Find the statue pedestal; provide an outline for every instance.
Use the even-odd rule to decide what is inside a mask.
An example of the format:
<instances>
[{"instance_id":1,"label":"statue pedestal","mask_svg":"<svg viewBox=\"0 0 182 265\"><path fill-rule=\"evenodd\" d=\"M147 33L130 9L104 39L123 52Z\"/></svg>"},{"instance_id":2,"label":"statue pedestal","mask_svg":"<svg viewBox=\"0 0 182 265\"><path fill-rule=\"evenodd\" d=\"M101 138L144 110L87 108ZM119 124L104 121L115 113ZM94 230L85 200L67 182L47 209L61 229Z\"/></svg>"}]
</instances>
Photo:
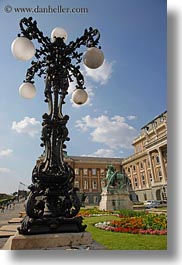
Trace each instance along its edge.
<instances>
[{"instance_id":1,"label":"statue pedestal","mask_svg":"<svg viewBox=\"0 0 182 265\"><path fill-rule=\"evenodd\" d=\"M67 246L71 247L84 245L88 246L92 243L92 239L91 234L87 232L75 233L61 233L33 235L21 235L17 232L15 235L10 237L7 241L3 248L5 250L21 250L42 249L53 249L65 246Z\"/></svg>"},{"instance_id":2,"label":"statue pedestal","mask_svg":"<svg viewBox=\"0 0 182 265\"><path fill-rule=\"evenodd\" d=\"M125 209L132 209L132 202L131 202L129 197L129 193L125 191L123 192L120 190L116 190L112 189L114 190L103 190L103 192L101 194L101 200L99 205L99 209L102 210L111 211Z\"/></svg>"}]
</instances>

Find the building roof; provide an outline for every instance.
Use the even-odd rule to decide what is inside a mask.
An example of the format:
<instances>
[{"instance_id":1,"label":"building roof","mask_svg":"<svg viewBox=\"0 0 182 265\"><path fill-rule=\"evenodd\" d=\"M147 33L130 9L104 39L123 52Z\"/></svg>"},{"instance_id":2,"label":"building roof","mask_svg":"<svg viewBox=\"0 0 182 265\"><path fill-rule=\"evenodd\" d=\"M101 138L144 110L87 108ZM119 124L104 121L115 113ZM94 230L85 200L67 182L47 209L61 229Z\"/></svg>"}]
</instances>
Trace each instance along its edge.
<instances>
[{"instance_id":1,"label":"building roof","mask_svg":"<svg viewBox=\"0 0 182 265\"><path fill-rule=\"evenodd\" d=\"M163 117L166 112L167 114L167 110L165 111L159 115L155 117L149 122L141 128L141 130L148 126L148 125L152 123L159 118Z\"/></svg>"},{"instance_id":2,"label":"building roof","mask_svg":"<svg viewBox=\"0 0 182 265\"><path fill-rule=\"evenodd\" d=\"M105 163L118 162L120 163L123 159L124 158L115 158L101 157L81 156L68 156L67 158L76 162L100 162L104 163L105 161Z\"/></svg>"}]
</instances>

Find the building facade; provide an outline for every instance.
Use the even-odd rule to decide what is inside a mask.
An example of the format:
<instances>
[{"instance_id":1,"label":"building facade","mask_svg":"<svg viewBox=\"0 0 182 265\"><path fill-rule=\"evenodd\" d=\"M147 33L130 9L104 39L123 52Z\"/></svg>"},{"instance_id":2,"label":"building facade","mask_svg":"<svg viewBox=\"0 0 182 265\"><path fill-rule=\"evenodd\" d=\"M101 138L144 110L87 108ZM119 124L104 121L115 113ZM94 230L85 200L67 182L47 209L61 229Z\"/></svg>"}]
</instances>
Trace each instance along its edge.
<instances>
[{"instance_id":1,"label":"building facade","mask_svg":"<svg viewBox=\"0 0 182 265\"><path fill-rule=\"evenodd\" d=\"M127 158L122 160L122 169L124 173L128 176L131 182L130 190L130 194L132 201L158 200L167 200L167 111L166 111L141 128L141 132L140 136L136 138L133 142L134 150L134 154Z\"/></svg>"},{"instance_id":2,"label":"building facade","mask_svg":"<svg viewBox=\"0 0 182 265\"><path fill-rule=\"evenodd\" d=\"M108 165L113 165L116 170L125 174L130 179L130 188L129 186L130 199L133 201L158 200L167 200L167 110L141 128L141 133L133 142L134 154L127 158L109 158L93 157L71 156L67 157L66 161L72 166L75 171L75 187L79 188L78 194L80 198L84 193L86 197L85 205L98 205L101 199L102 183L103 180L106 176Z\"/></svg>"}]
</instances>

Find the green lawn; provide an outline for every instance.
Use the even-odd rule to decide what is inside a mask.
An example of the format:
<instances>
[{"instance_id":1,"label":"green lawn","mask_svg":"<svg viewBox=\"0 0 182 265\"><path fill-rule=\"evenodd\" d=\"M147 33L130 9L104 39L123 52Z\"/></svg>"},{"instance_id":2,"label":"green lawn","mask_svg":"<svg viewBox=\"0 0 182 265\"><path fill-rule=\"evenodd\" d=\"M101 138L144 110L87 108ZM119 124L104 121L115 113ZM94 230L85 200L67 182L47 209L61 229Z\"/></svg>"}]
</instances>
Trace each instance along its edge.
<instances>
[{"instance_id":1,"label":"green lawn","mask_svg":"<svg viewBox=\"0 0 182 265\"><path fill-rule=\"evenodd\" d=\"M90 232L94 240L106 247L106 249L113 250L167 250L167 236L165 235L144 235L138 234L120 233L108 231L106 231L99 229L94 226L95 223L100 222L107 221L115 219L119 219L119 217L113 216L100 216L98 217L84 217L84 223L88 225L87 226L86 231Z\"/></svg>"}]
</instances>

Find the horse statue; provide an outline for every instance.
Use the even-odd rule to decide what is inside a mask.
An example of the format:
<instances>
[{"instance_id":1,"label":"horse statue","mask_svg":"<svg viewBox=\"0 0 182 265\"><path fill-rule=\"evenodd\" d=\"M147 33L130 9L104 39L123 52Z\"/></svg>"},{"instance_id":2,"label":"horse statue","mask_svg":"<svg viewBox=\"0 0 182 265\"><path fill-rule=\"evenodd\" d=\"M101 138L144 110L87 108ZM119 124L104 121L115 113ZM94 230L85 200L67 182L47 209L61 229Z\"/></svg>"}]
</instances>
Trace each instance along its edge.
<instances>
[{"instance_id":1,"label":"horse statue","mask_svg":"<svg viewBox=\"0 0 182 265\"><path fill-rule=\"evenodd\" d=\"M114 167L111 165L109 165L108 168L107 175L106 173L106 178L103 179L103 181L106 181L106 185L102 187L104 188L102 189L117 189L125 191L127 191L127 189L129 182L128 178L123 174L118 172L119 171L115 171Z\"/></svg>"}]
</instances>

